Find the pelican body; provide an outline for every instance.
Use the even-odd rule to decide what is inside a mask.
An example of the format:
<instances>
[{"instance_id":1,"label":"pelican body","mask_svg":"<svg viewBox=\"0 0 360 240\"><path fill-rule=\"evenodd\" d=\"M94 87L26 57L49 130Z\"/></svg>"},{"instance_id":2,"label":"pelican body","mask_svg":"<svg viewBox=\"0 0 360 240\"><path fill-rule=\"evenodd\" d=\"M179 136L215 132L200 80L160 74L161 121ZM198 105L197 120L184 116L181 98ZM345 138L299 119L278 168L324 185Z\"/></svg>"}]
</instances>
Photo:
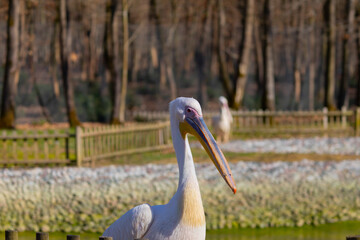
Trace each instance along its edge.
<instances>
[{"instance_id":1,"label":"pelican body","mask_svg":"<svg viewBox=\"0 0 360 240\"><path fill-rule=\"evenodd\" d=\"M199 186L197 179L193 160L187 136L188 133L197 137L212 160L225 181L235 194L236 186L231 171L225 158L204 122L200 105L195 99L181 97L172 101L169 108L170 114L171 132L179 169L179 181L177 191L171 199L168 204L162 205L152 206L145 204L140 205L130 210L117 220L108 228L104 231L103 236L111 236L115 240L132 240L136 239L157 240L204 240L206 231L205 216Z\"/></svg>"},{"instance_id":2,"label":"pelican body","mask_svg":"<svg viewBox=\"0 0 360 240\"><path fill-rule=\"evenodd\" d=\"M225 97L221 96L220 98L219 96L220 109L220 113L218 116L214 116L212 120L212 124L217 137L217 141L220 142L225 142L229 141L230 134L231 130L231 125L233 121L233 119L230 111L229 108L227 99Z\"/></svg>"}]
</instances>

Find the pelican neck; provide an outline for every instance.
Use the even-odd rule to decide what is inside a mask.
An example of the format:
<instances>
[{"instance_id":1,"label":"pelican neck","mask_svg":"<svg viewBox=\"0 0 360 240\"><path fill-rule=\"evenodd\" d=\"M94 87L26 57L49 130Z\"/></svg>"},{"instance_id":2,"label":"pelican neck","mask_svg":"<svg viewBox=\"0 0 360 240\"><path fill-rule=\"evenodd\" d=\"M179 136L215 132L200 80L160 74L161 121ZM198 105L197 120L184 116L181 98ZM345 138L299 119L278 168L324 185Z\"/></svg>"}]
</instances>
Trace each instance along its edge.
<instances>
[{"instance_id":1,"label":"pelican neck","mask_svg":"<svg viewBox=\"0 0 360 240\"><path fill-rule=\"evenodd\" d=\"M171 128L172 132L173 144L175 151L177 159L179 170L179 182L178 189L183 187L188 183L194 183L198 186L195 169L194 163L190 147L187 135L186 134L184 139L180 132L177 124L173 122Z\"/></svg>"}]
</instances>

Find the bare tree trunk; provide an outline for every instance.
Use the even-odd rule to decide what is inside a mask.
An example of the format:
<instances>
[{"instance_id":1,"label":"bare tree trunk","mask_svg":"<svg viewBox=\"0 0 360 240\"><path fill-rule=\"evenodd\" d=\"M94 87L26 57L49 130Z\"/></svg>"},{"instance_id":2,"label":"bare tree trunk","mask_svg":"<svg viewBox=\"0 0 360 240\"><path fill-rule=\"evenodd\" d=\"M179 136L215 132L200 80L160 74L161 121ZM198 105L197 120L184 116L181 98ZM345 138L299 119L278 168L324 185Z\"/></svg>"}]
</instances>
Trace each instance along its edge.
<instances>
[{"instance_id":1,"label":"bare tree trunk","mask_svg":"<svg viewBox=\"0 0 360 240\"><path fill-rule=\"evenodd\" d=\"M157 0L150 0L150 22L155 26L155 30L156 41L158 45L158 48L152 47L153 63L159 62L158 70L159 76L158 89L161 92L166 92L166 83L169 82L170 92L170 99L176 98L176 84L175 77L173 71L173 46L174 38L177 26L178 18L176 12L176 0L170 0L171 8L171 25L167 37L165 33L161 28L162 24L161 25L160 15L157 8L158 4ZM157 55L157 61L155 60ZM156 64L153 65L156 67Z\"/></svg>"},{"instance_id":2,"label":"bare tree trunk","mask_svg":"<svg viewBox=\"0 0 360 240\"><path fill-rule=\"evenodd\" d=\"M326 0L324 7L325 30L326 38L326 52L325 61L326 59L325 68L325 92L324 105L330 110L335 110L336 108L334 103L335 81L335 45L336 37L335 0Z\"/></svg>"},{"instance_id":3,"label":"bare tree trunk","mask_svg":"<svg viewBox=\"0 0 360 240\"><path fill-rule=\"evenodd\" d=\"M171 67L167 66L166 70L167 72L167 76L169 83L170 89L170 93L171 99L175 99L177 95L177 91L175 78L174 76L173 69Z\"/></svg>"},{"instance_id":4,"label":"bare tree trunk","mask_svg":"<svg viewBox=\"0 0 360 240\"><path fill-rule=\"evenodd\" d=\"M196 11L192 5L192 1L183 1L181 2L184 2L184 9L185 13L184 20L184 27L185 27L183 35L187 36L183 38L183 42L182 51L183 52L182 57L183 58L181 66L182 69L181 74L183 78L189 78L189 74L192 69L192 65L194 58L194 52L192 48L193 44L193 37L192 39L194 32L192 26L192 25L195 21L194 17L195 15L195 11Z\"/></svg>"},{"instance_id":5,"label":"bare tree trunk","mask_svg":"<svg viewBox=\"0 0 360 240\"><path fill-rule=\"evenodd\" d=\"M69 65L69 54L71 50L71 36L69 20L69 11L67 5L67 0L60 0L59 4L60 4L59 8L60 14L59 12L60 20L60 35L59 33L60 41L60 55L61 61L62 77L64 89L66 108L69 125L73 127L81 124L77 117L75 104L74 97L74 91L73 82L70 76Z\"/></svg>"},{"instance_id":6,"label":"bare tree trunk","mask_svg":"<svg viewBox=\"0 0 360 240\"><path fill-rule=\"evenodd\" d=\"M357 86L356 97L355 101L356 101L355 105L359 107L360 107L360 31L359 26L357 30L357 35L355 39L356 39L356 43L357 61Z\"/></svg>"},{"instance_id":7,"label":"bare tree trunk","mask_svg":"<svg viewBox=\"0 0 360 240\"><path fill-rule=\"evenodd\" d=\"M218 49L219 44L218 42L219 34L218 30L219 26L219 16L217 16L219 12L217 9L218 4L216 3L215 8L212 14L211 19L211 28L210 45L211 49L210 54L211 52L210 59L210 76L219 76L219 69L220 71L219 62L219 47Z\"/></svg>"},{"instance_id":8,"label":"bare tree trunk","mask_svg":"<svg viewBox=\"0 0 360 240\"><path fill-rule=\"evenodd\" d=\"M122 0L122 12L123 34L123 61L122 76L121 93L120 108L120 112L119 119L120 123L124 123L125 121L126 99L127 91L128 75L128 71L129 49L129 38L128 17L128 0Z\"/></svg>"},{"instance_id":9,"label":"bare tree trunk","mask_svg":"<svg viewBox=\"0 0 360 240\"><path fill-rule=\"evenodd\" d=\"M173 72L174 62L173 63L174 57L173 58L174 53L174 49L173 48L175 35L177 27L178 22L178 18L176 10L177 10L177 2L176 0L172 0L170 1L171 7L171 26L166 41L164 41L164 52L163 50L164 59L166 67L166 74L170 89L170 99L172 100L176 98L177 96L176 80Z\"/></svg>"},{"instance_id":10,"label":"bare tree trunk","mask_svg":"<svg viewBox=\"0 0 360 240\"><path fill-rule=\"evenodd\" d=\"M224 11L223 0L217 0L218 16L218 33L217 40L218 42L217 53L219 69L219 77L220 79L228 99L230 107L231 106L232 106L234 102L233 88L232 85L230 77L228 74L227 67L225 52L224 37L224 29L226 24L225 19L225 15Z\"/></svg>"},{"instance_id":11,"label":"bare tree trunk","mask_svg":"<svg viewBox=\"0 0 360 240\"><path fill-rule=\"evenodd\" d=\"M131 82L133 83L137 83L137 77L139 69L139 64L141 60L141 54L140 50L135 47L132 48L133 58L132 56L133 61L133 65L131 69Z\"/></svg>"},{"instance_id":12,"label":"bare tree trunk","mask_svg":"<svg viewBox=\"0 0 360 240\"><path fill-rule=\"evenodd\" d=\"M300 2L297 3L300 4L299 8L298 26L298 30L296 38L295 49L295 54L294 71L293 69L294 77L294 105L295 109L299 109L300 104L301 90L301 53L302 53L301 49L303 44L302 43L302 33L304 22L304 16L305 6L302 6Z\"/></svg>"},{"instance_id":13,"label":"bare tree trunk","mask_svg":"<svg viewBox=\"0 0 360 240\"><path fill-rule=\"evenodd\" d=\"M9 0L8 14L7 29L6 52L6 59L4 73L3 87L2 96L1 109L0 128L15 128L15 99L17 91L17 86L19 79L19 19L20 15L19 8L20 0Z\"/></svg>"},{"instance_id":14,"label":"bare tree trunk","mask_svg":"<svg viewBox=\"0 0 360 240\"><path fill-rule=\"evenodd\" d=\"M349 103L348 89L349 75L349 46L352 38L354 25L355 13L354 0L347 0L346 3L347 28L347 30L343 37L342 50L343 55L342 56L342 72L340 81L340 85L338 102L338 109L340 109L344 106L347 106Z\"/></svg>"},{"instance_id":15,"label":"bare tree trunk","mask_svg":"<svg viewBox=\"0 0 360 240\"><path fill-rule=\"evenodd\" d=\"M206 56L205 58L206 51L210 51L209 41L210 39L210 24L212 12L214 1L212 0L206 0L204 9L207 9L203 17L202 15L199 30L199 37L198 44L195 50L194 58L196 66L197 73L198 79L198 99L201 104L205 109L207 101L207 80L208 74L206 74L205 66L206 62Z\"/></svg>"},{"instance_id":16,"label":"bare tree trunk","mask_svg":"<svg viewBox=\"0 0 360 240\"><path fill-rule=\"evenodd\" d=\"M164 59L164 55L163 48L165 43L162 35L160 27L161 27L160 16L157 10L157 0L150 0L150 21L154 26L156 39L158 46L157 48L153 49L153 51L156 50L159 67L158 71L159 75L158 90L163 91L165 90L166 84L166 64Z\"/></svg>"},{"instance_id":17,"label":"bare tree trunk","mask_svg":"<svg viewBox=\"0 0 360 240\"><path fill-rule=\"evenodd\" d=\"M265 86L263 98L263 105L262 103L263 108L271 111L275 110L275 90L274 71L273 52L272 45L272 34L271 15L270 0L265 0L263 11L263 35L262 40L263 38L262 47L263 57L264 75L263 77Z\"/></svg>"},{"instance_id":18,"label":"bare tree trunk","mask_svg":"<svg viewBox=\"0 0 360 240\"><path fill-rule=\"evenodd\" d=\"M20 1L19 2L19 12L20 16L19 31L20 35L19 40L19 68L20 68L25 65L24 64L26 59L27 51L26 51L29 46L28 43L27 39L26 28L28 24L26 23L27 21L26 17L27 9L26 4L24 0ZM32 87L31 85L32 83L30 81L29 91L31 91Z\"/></svg>"},{"instance_id":19,"label":"bare tree trunk","mask_svg":"<svg viewBox=\"0 0 360 240\"><path fill-rule=\"evenodd\" d=\"M36 33L35 28L36 18L37 10L36 12L37 7L35 6L34 8L30 9L29 24L29 34L28 36L30 44L29 49L29 53L30 57L29 61L31 77L30 76L30 81L34 84L34 88L38 102L41 108L42 113L48 123L52 123L51 117L45 105L45 102L42 97L41 94L40 90L37 83L37 76L38 54L38 47L36 43Z\"/></svg>"},{"instance_id":20,"label":"bare tree trunk","mask_svg":"<svg viewBox=\"0 0 360 240\"><path fill-rule=\"evenodd\" d=\"M254 20L254 12L255 4L254 0L246 0L246 6L244 12L245 17L243 23L243 38L240 44L239 51L239 58L237 67L235 75L235 79L231 79L229 73L227 69L227 64L225 56L224 36L225 20L225 16L223 4L223 0L218 0L218 55L220 78L228 98L230 107L238 109L242 104L246 84L247 76L247 71L252 43L252 39Z\"/></svg>"},{"instance_id":21,"label":"bare tree trunk","mask_svg":"<svg viewBox=\"0 0 360 240\"><path fill-rule=\"evenodd\" d=\"M245 16L243 24L243 40L240 49L238 69L236 82L236 86L234 89L234 106L236 109L242 106L244 95L246 85L248 64L250 60L250 54L252 46L253 39L252 39L254 19L254 15L255 1L253 0L246 0L246 6L244 14Z\"/></svg>"},{"instance_id":22,"label":"bare tree trunk","mask_svg":"<svg viewBox=\"0 0 360 240\"><path fill-rule=\"evenodd\" d=\"M309 46L307 51L308 53L309 74L309 84L308 88L309 100L308 98L309 104L309 109L310 111L314 110L314 102L315 84L316 64L316 55L315 51L316 47L316 30L315 17L315 13L312 13L312 14L310 18L311 30L309 37Z\"/></svg>"},{"instance_id":23,"label":"bare tree trunk","mask_svg":"<svg viewBox=\"0 0 360 240\"><path fill-rule=\"evenodd\" d=\"M310 49L308 50L309 54L309 109L310 111L314 110L314 106L315 86L315 71L316 67L315 50L315 35L316 33L315 28L315 24L313 24L312 29L310 33L309 40Z\"/></svg>"},{"instance_id":24,"label":"bare tree trunk","mask_svg":"<svg viewBox=\"0 0 360 240\"><path fill-rule=\"evenodd\" d=\"M96 29L94 26L95 25L94 21L94 17L93 14L90 18L89 23L85 22L82 23L83 27L84 35L83 42L84 40L84 56L82 60L83 61L82 78L84 80L91 81L95 81L97 69L98 69L96 63L96 47L94 41L94 37ZM83 16L84 19L87 16Z\"/></svg>"},{"instance_id":25,"label":"bare tree trunk","mask_svg":"<svg viewBox=\"0 0 360 240\"><path fill-rule=\"evenodd\" d=\"M86 23L82 23L83 27L83 57L81 58L82 64L82 68L81 77L82 81L86 81L85 80L89 81L94 80L90 78L90 71L92 71L92 69L90 67L90 51L91 53L90 41L91 27L89 27Z\"/></svg>"},{"instance_id":26,"label":"bare tree trunk","mask_svg":"<svg viewBox=\"0 0 360 240\"><path fill-rule=\"evenodd\" d=\"M108 0L106 3L106 16L105 21L104 44L104 58L106 70L106 75L110 83L111 89L110 89L113 106L112 105L111 124L117 124L121 123L120 118L121 94L121 79L119 67L120 59L119 52L118 27L118 22L116 19L117 0Z\"/></svg>"},{"instance_id":27,"label":"bare tree trunk","mask_svg":"<svg viewBox=\"0 0 360 240\"><path fill-rule=\"evenodd\" d=\"M263 58L262 47L262 43L260 37L260 32L259 34L260 27L256 17L254 19L254 30L253 35L254 33L255 54L256 55L255 59L256 75L256 80L258 91L259 92L262 94L263 94L264 88L263 84L264 82L263 78L264 74Z\"/></svg>"},{"instance_id":28,"label":"bare tree trunk","mask_svg":"<svg viewBox=\"0 0 360 240\"><path fill-rule=\"evenodd\" d=\"M59 20L55 18L54 22L54 26L53 24L54 31L51 38L51 45L50 64L50 73L52 81L53 89L55 98L59 100L60 95L60 91L59 82L57 76L57 63L59 56L59 44L57 40L57 38L59 34Z\"/></svg>"}]
</instances>

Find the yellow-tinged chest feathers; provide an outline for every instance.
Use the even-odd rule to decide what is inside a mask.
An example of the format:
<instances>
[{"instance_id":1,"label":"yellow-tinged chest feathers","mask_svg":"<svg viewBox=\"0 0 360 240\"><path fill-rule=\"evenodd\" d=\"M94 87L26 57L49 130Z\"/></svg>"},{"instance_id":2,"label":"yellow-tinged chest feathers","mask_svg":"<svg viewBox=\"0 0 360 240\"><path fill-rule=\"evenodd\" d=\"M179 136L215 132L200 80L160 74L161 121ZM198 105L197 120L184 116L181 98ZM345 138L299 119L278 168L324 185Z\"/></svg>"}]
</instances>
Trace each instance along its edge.
<instances>
[{"instance_id":1,"label":"yellow-tinged chest feathers","mask_svg":"<svg viewBox=\"0 0 360 240\"><path fill-rule=\"evenodd\" d=\"M181 222L185 224L193 227L197 227L205 225L205 217L200 192L198 188L189 184L184 189L181 207L182 215Z\"/></svg>"}]
</instances>

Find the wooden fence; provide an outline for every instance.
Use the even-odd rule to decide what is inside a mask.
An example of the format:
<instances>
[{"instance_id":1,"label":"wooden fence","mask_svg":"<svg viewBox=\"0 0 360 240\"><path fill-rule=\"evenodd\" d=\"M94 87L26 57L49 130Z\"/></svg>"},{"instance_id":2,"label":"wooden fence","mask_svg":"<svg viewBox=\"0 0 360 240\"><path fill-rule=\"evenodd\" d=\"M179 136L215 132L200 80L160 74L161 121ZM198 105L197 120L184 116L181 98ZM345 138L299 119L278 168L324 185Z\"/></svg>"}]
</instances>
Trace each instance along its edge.
<instances>
[{"instance_id":1,"label":"wooden fence","mask_svg":"<svg viewBox=\"0 0 360 240\"><path fill-rule=\"evenodd\" d=\"M75 137L74 133L67 129L68 130L58 130L36 131L28 131L4 130L0 131L0 149L1 153L0 158L0 164L10 166L20 164L69 164L71 161L71 155L75 155L73 149Z\"/></svg>"},{"instance_id":2,"label":"wooden fence","mask_svg":"<svg viewBox=\"0 0 360 240\"><path fill-rule=\"evenodd\" d=\"M130 154L169 148L171 144L170 124L168 120L168 112L139 112L134 114L135 118L145 120L163 120L159 123L140 123L127 126L111 126L91 127L60 130L30 131L4 130L0 131L0 165L10 166L32 164L70 164L80 166L84 164L92 164L101 159L108 159L120 157ZM340 111L313 111L309 112L257 111L233 111L233 132L240 133L267 133L271 132L282 133L331 132L336 131L353 135L360 135L360 107L355 111L349 111L344 108ZM211 117L218 114L217 112L206 112L203 116L211 129Z\"/></svg>"},{"instance_id":3,"label":"wooden fence","mask_svg":"<svg viewBox=\"0 0 360 240\"><path fill-rule=\"evenodd\" d=\"M18 231L8 230L6 231L5 232L5 240L18 240ZM49 240L49 234L47 233L41 232L37 232L35 236L36 236L36 240ZM80 240L80 235L67 235L67 236L66 240ZM357 236L348 236L347 235L346 240L360 240L360 235L355 235ZM99 240L111 240L114 238L105 236L101 236L100 235Z\"/></svg>"},{"instance_id":4,"label":"wooden fence","mask_svg":"<svg viewBox=\"0 0 360 240\"><path fill-rule=\"evenodd\" d=\"M0 131L0 147L1 151L0 161L0 165L7 166L39 164L68 164L80 166L84 164L90 164L100 159L105 159L114 158L130 154L163 149L171 146L170 122L166 121L161 123L146 123L129 126L111 126L91 127L61 130L37 131L26 131L6 130Z\"/></svg>"},{"instance_id":5,"label":"wooden fence","mask_svg":"<svg viewBox=\"0 0 360 240\"><path fill-rule=\"evenodd\" d=\"M83 128L79 127L76 129L77 161L78 165L85 163L93 163L97 160L117 157L129 154L138 153L169 148L171 144L170 124L167 120L166 122L159 123L129 126L130 127L114 126L108 126L92 128Z\"/></svg>"},{"instance_id":6,"label":"wooden fence","mask_svg":"<svg viewBox=\"0 0 360 240\"><path fill-rule=\"evenodd\" d=\"M283 132L292 133L299 132L303 133L310 132L330 132L337 131L346 132L350 134L359 135L360 131L360 108L358 108L354 111L348 110L345 108L339 111L328 111L326 107L322 110L318 111L265 111L261 110L255 111L232 111L233 119L232 131L238 133L253 133L257 132L264 133L275 132L279 133ZM166 112L133 112L133 118L135 119L144 121L165 120L169 119L169 114ZM206 111L204 114L204 118L210 128L211 128L211 118L216 115L218 115L218 111Z\"/></svg>"}]
</instances>

